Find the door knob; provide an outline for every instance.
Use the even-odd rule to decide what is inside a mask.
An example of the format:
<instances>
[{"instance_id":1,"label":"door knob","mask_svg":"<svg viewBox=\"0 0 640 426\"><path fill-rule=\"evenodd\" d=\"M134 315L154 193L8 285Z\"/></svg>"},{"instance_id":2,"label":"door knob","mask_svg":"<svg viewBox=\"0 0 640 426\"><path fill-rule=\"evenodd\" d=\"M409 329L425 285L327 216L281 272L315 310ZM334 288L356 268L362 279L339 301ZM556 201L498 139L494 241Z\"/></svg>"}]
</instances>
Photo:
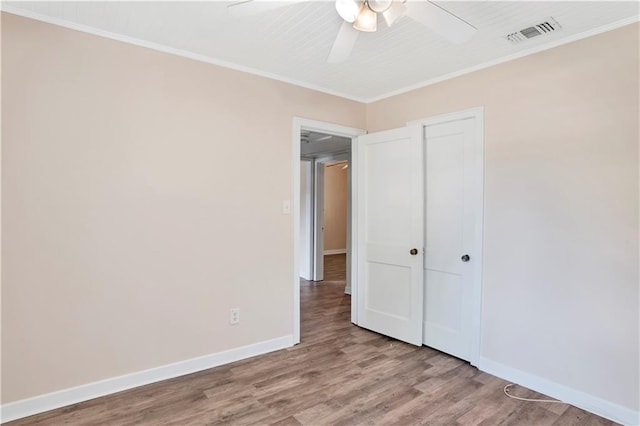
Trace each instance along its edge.
<instances>
[{"instance_id":1,"label":"door knob","mask_svg":"<svg viewBox=\"0 0 640 426\"><path fill-rule=\"evenodd\" d=\"M413 255L417 255L418 253L418 249L414 248L413 247L410 251L410 254Z\"/></svg>"},{"instance_id":2,"label":"door knob","mask_svg":"<svg viewBox=\"0 0 640 426\"><path fill-rule=\"evenodd\" d=\"M464 262L468 262L470 260L470 256L467 254L466 254L462 256L461 259Z\"/></svg>"}]
</instances>

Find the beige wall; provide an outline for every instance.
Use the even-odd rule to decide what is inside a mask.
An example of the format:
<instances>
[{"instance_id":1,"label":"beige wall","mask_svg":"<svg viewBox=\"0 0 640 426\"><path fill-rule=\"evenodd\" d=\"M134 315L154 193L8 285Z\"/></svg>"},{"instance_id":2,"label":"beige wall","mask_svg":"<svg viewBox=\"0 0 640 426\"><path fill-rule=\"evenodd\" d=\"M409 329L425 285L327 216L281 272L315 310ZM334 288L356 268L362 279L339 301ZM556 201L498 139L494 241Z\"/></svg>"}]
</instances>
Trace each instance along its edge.
<instances>
[{"instance_id":1,"label":"beige wall","mask_svg":"<svg viewBox=\"0 0 640 426\"><path fill-rule=\"evenodd\" d=\"M403 126L406 121L484 105L486 122L485 234L482 357L632 409L639 409L639 322L638 229L639 61L638 23L620 29L367 105L367 130L374 131Z\"/></svg>"},{"instance_id":2,"label":"beige wall","mask_svg":"<svg viewBox=\"0 0 640 426\"><path fill-rule=\"evenodd\" d=\"M325 166L324 185L324 250L331 250L346 249L347 219L347 169L342 169L343 165L332 166Z\"/></svg>"},{"instance_id":3,"label":"beige wall","mask_svg":"<svg viewBox=\"0 0 640 426\"><path fill-rule=\"evenodd\" d=\"M362 128L365 124L364 107L358 103L266 79L2 13L2 239L2 403L292 334L292 216L282 214L282 201L291 198L291 131L293 115ZM241 325L228 326L229 308L241 308Z\"/></svg>"}]
</instances>

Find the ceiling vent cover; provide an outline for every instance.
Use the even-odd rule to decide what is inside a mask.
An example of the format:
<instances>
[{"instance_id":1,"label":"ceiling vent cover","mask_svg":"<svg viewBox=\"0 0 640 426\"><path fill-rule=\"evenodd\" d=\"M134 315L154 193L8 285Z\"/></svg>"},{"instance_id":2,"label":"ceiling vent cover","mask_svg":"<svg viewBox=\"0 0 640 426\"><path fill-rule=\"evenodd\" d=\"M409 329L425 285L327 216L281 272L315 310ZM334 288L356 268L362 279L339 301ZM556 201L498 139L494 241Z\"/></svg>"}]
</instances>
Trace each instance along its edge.
<instances>
[{"instance_id":1,"label":"ceiling vent cover","mask_svg":"<svg viewBox=\"0 0 640 426\"><path fill-rule=\"evenodd\" d=\"M562 29L561 25L552 17L548 17L548 18L539 23L530 26L515 32L510 33L505 38L513 44L517 44L532 38L550 33Z\"/></svg>"}]
</instances>

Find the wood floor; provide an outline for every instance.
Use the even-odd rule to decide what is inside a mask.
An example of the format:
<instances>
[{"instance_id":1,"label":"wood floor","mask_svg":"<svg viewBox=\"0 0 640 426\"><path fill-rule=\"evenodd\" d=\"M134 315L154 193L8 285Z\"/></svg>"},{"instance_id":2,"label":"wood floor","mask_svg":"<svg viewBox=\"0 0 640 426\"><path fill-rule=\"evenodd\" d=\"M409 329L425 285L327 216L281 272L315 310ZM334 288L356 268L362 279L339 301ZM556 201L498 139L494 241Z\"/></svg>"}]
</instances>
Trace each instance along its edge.
<instances>
[{"instance_id":1,"label":"wood floor","mask_svg":"<svg viewBox=\"0 0 640 426\"><path fill-rule=\"evenodd\" d=\"M398 425L428 424L433 425L608 425L613 423L565 404L546 404L516 401L503 395L504 381L482 372L460 360L426 347L414 347L354 326L350 322L350 297L344 294L344 254L326 257L325 283L301 282L302 321L301 328L302 343L292 348L85 402L16 421L11 425L169 425L235 424L240 425L357 425L393 424ZM524 388L515 388L513 392L526 397L544 397Z\"/></svg>"}]
</instances>

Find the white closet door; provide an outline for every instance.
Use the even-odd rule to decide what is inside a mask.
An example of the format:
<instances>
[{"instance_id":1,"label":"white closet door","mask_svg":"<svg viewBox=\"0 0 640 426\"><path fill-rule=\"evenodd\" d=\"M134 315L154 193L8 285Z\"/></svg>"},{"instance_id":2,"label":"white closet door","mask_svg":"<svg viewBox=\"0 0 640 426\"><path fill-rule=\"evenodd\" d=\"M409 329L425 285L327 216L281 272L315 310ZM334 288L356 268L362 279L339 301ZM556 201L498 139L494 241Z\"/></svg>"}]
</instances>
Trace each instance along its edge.
<instances>
[{"instance_id":1,"label":"white closet door","mask_svg":"<svg viewBox=\"0 0 640 426\"><path fill-rule=\"evenodd\" d=\"M473 332L474 296L475 229L478 215L477 206L478 180L483 178L476 173L478 153L475 119L464 119L425 127L426 161L426 227L424 317L424 344L466 360L471 360Z\"/></svg>"},{"instance_id":2,"label":"white closet door","mask_svg":"<svg viewBox=\"0 0 640 426\"><path fill-rule=\"evenodd\" d=\"M354 172L357 178L357 201L358 205L357 228L358 241L357 256L357 266L358 294L357 299L358 325L403 341L417 345L422 345L423 307L423 260L424 216L423 135L421 126L412 126L358 137L354 152Z\"/></svg>"}]
</instances>

